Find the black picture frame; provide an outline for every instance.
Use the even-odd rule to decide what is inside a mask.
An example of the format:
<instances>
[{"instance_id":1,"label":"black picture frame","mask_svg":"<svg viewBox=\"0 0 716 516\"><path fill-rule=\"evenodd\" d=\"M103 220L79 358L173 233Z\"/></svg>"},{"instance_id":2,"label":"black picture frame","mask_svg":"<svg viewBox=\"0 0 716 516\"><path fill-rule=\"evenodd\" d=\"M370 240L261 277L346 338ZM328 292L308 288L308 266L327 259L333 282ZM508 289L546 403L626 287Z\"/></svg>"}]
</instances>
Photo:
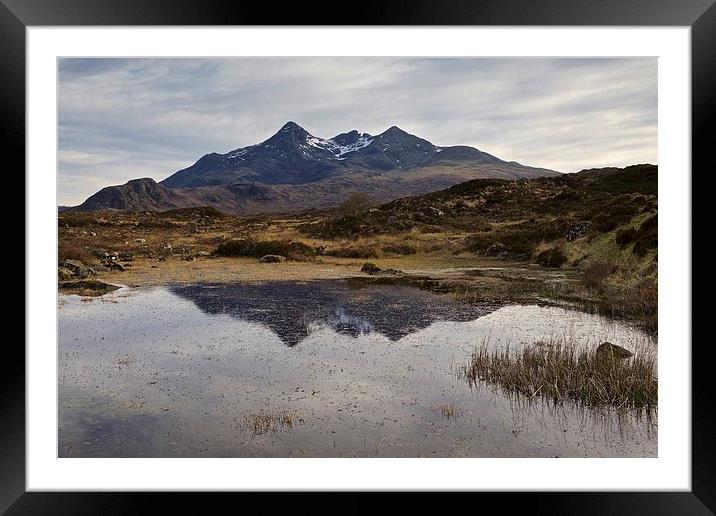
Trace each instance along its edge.
<instances>
[{"instance_id":1,"label":"black picture frame","mask_svg":"<svg viewBox=\"0 0 716 516\"><path fill-rule=\"evenodd\" d=\"M699 190L693 188L694 169L709 175L713 143L708 130L716 116L716 7L713 0L487 0L479 1L381 0L346 15L339 4L322 1L272 4L267 2L189 0L0 0L0 102L3 155L15 157L14 170L25 170L25 28L31 26L136 25L438 25L687 26L692 28L692 193L706 196L701 177ZM480 508L493 501L503 507L528 506L532 514L713 514L716 509L716 476L714 472L714 435L709 411L714 405L714 390L707 384L713 366L708 357L710 342L693 340L698 344L692 347L692 492L513 493L490 493L468 494L471 505L478 496ZM72 493L25 493L25 352L13 339L6 339L0 379L2 410L0 421L0 510L12 514L121 514L152 511L150 502L160 501L165 511L169 502L188 510L198 506L206 513L205 497L198 501L184 494ZM373 500L354 493L337 506L316 493L300 495L313 513L323 510L362 513L373 509ZM422 494L404 501L403 509L424 505ZM710 288L713 281L709 278L695 286L694 293ZM692 272L702 255L693 252ZM253 504L253 494L242 494L250 498L241 504ZM690 343L666 343L687 348ZM224 503L231 493L218 496ZM692 322L698 308L693 302ZM701 219L692 213L694 223ZM699 234L695 226L691 234ZM24 181L17 186L24 189ZM459 496L454 501L466 500Z\"/></svg>"}]
</instances>

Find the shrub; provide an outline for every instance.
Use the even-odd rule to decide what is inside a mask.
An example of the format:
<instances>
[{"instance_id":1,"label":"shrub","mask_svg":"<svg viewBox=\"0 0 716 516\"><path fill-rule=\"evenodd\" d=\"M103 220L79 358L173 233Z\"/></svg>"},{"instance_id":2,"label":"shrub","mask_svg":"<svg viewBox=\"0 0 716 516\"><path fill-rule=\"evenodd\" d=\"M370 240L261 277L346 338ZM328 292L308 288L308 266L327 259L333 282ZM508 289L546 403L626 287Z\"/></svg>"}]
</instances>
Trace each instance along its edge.
<instances>
[{"instance_id":1,"label":"shrub","mask_svg":"<svg viewBox=\"0 0 716 516\"><path fill-rule=\"evenodd\" d=\"M362 246L353 245L325 250L323 255L346 258L376 258L377 254L373 248L369 246Z\"/></svg>"},{"instance_id":2,"label":"shrub","mask_svg":"<svg viewBox=\"0 0 716 516\"><path fill-rule=\"evenodd\" d=\"M194 216L201 216L216 219L221 219L227 217L224 213L213 207L209 206L202 206L204 207L181 208L162 211L156 214L159 217L176 217L178 218Z\"/></svg>"},{"instance_id":3,"label":"shrub","mask_svg":"<svg viewBox=\"0 0 716 516\"><path fill-rule=\"evenodd\" d=\"M371 262L365 262L361 268L361 272L367 273L369 274L373 274L381 271L381 268L379 267L375 264Z\"/></svg>"},{"instance_id":4,"label":"shrub","mask_svg":"<svg viewBox=\"0 0 716 516\"><path fill-rule=\"evenodd\" d=\"M616 271L616 267L614 264L602 261L591 263L583 272L581 279L585 286L592 288L598 288L602 286L604 282L610 275Z\"/></svg>"},{"instance_id":5,"label":"shrub","mask_svg":"<svg viewBox=\"0 0 716 516\"><path fill-rule=\"evenodd\" d=\"M368 195L363 192L352 192L343 200L337 208L338 213L344 216L354 216L369 208L371 203Z\"/></svg>"},{"instance_id":6,"label":"shrub","mask_svg":"<svg viewBox=\"0 0 716 516\"><path fill-rule=\"evenodd\" d=\"M637 237L637 231L631 227L627 229L622 229L618 230L615 236L615 241L620 247L624 247L635 241Z\"/></svg>"},{"instance_id":7,"label":"shrub","mask_svg":"<svg viewBox=\"0 0 716 516\"><path fill-rule=\"evenodd\" d=\"M562 266L567 260L567 258L563 251L559 248L551 248L540 253L537 257L537 263L547 267L557 268Z\"/></svg>"},{"instance_id":8,"label":"shrub","mask_svg":"<svg viewBox=\"0 0 716 516\"><path fill-rule=\"evenodd\" d=\"M399 244L390 244L383 247L383 252L390 253L400 255L409 255L416 254L417 250L415 247L407 244Z\"/></svg>"},{"instance_id":9,"label":"shrub","mask_svg":"<svg viewBox=\"0 0 716 516\"><path fill-rule=\"evenodd\" d=\"M613 230L620 226L628 223L633 217L639 213L639 206L635 205L631 195L627 194L618 197L597 207L593 210L592 221L592 229L601 233L605 233Z\"/></svg>"},{"instance_id":10,"label":"shrub","mask_svg":"<svg viewBox=\"0 0 716 516\"><path fill-rule=\"evenodd\" d=\"M658 248L658 215L656 214L642 223L637 233L637 237L634 245L633 252L639 256L645 256L649 250Z\"/></svg>"},{"instance_id":11,"label":"shrub","mask_svg":"<svg viewBox=\"0 0 716 516\"><path fill-rule=\"evenodd\" d=\"M250 239L234 240L225 242L219 245L213 254L217 256L237 257L238 256L259 258L265 255L281 255L294 260L306 259L315 255L315 250L311 247L300 242L294 242L286 240L262 241Z\"/></svg>"}]
</instances>

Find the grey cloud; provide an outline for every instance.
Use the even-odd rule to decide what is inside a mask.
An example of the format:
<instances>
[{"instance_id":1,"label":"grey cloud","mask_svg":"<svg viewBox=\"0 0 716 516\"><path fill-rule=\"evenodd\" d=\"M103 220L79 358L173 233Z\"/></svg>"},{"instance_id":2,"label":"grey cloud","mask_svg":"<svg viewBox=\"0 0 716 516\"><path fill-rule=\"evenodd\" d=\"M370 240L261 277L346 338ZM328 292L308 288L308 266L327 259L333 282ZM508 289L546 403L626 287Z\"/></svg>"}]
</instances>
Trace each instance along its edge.
<instances>
[{"instance_id":1,"label":"grey cloud","mask_svg":"<svg viewBox=\"0 0 716 516\"><path fill-rule=\"evenodd\" d=\"M657 62L655 58L367 58L62 59L59 64L59 204L77 204L101 187L142 176L160 180L209 152L224 152L267 139L287 120L295 121L317 136L328 137L352 129L378 134L393 124L440 145L468 144L507 160L569 172L592 167L657 161Z\"/></svg>"}]
</instances>

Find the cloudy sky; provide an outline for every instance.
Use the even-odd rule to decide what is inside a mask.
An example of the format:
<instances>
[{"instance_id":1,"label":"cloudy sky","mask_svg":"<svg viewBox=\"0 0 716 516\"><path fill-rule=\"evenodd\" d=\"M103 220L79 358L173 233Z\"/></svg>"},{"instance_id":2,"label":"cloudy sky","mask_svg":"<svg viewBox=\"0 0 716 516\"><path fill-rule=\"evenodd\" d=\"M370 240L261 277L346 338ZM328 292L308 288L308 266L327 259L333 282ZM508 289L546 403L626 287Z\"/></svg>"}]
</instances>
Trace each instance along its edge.
<instances>
[{"instance_id":1,"label":"cloudy sky","mask_svg":"<svg viewBox=\"0 0 716 516\"><path fill-rule=\"evenodd\" d=\"M572 58L350 58L64 59L59 60L59 152L58 203L73 206L103 187L141 177L163 179L209 152L222 153L265 140L291 119L316 136L327 138L352 129L377 134L394 124L439 146L466 144L505 159L566 172L601 166L621 166L637 163L657 163L657 62L655 58L576 59Z\"/></svg>"}]
</instances>

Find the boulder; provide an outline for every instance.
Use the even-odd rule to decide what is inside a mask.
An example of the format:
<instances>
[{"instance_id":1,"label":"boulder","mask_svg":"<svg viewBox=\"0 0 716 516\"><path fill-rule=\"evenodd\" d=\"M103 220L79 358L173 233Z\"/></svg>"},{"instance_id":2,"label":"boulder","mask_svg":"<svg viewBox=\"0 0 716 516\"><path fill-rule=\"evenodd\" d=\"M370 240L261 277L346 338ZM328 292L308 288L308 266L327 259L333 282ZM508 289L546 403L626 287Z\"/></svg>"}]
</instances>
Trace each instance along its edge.
<instances>
[{"instance_id":1,"label":"boulder","mask_svg":"<svg viewBox=\"0 0 716 516\"><path fill-rule=\"evenodd\" d=\"M85 278L96 273L91 267L87 266L80 261L76 260L66 260L58 262L58 267L67 269L71 271L74 277L81 278Z\"/></svg>"},{"instance_id":2,"label":"boulder","mask_svg":"<svg viewBox=\"0 0 716 516\"><path fill-rule=\"evenodd\" d=\"M277 263L282 262L286 260L286 257L285 257L281 255L263 255L259 260L260 263Z\"/></svg>"},{"instance_id":3,"label":"boulder","mask_svg":"<svg viewBox=\"0 0 716 516\"><path fill-rule=\"evenodd\" d=\"M604 342L597 347L596 352L596 356L604 358L615 358L621 360L623 360L633 356L633 353L626 349L620 346L613 344L609 342Z\"/></svg>"},{"instance_id":4,"label":"boulder","mask_svg":"<svg viewBox=\"0 0 716 516\"><path fill-rule=\"evenodd\" d=\"M107 267L112 270L123 271L127 270L126 269L124 265L116 261L108 261L106 264Z\"/></svg>"},{"instance_id":5,"label":"boulder","mask_svg":"<svg viewBox=\"0 0 716 516\"><path fill-rule=\"evenodd\" d=\"M70 279L74 276L71 270L65 267L59 267L58 270L58 279L61 281L65 280Z\"/></svg>"},{"instance_id":6,"label":"boulder","mask_svg":"<svg viewBox=\"0 0 716 516\"><path fill-rule=\"evenodd\" d=\"M369 274L375 274L381 271L382 269L375 264L371 262L365 262L361 268L361 272Z\"/></svg>"},{"instance_id":7,"label":"boulder","mask_svg":"<svg viewBox=\"0 0 716 516\"><path fill-rule=\"evenodd\" d=\"M493 256L501 258L503 256L507 253L507 246L506 246L500 242L494 242L487 247L485 251L485 256Z\"/></svg>"}]
</instances>

